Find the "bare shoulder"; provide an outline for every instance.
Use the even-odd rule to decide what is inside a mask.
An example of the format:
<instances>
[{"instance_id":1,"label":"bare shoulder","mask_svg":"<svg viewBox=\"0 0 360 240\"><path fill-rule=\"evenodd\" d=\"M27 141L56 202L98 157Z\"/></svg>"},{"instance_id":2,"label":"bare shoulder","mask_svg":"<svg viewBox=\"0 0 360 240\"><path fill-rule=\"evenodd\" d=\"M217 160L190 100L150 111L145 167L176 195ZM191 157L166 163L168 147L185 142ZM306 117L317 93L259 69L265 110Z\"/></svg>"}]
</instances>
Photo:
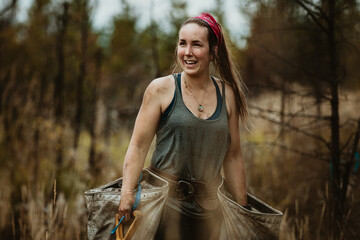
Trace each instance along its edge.
<instances>
[{"instance_id":1,"label":"bare shoulder","mask_svg":"<svg viewBox=\"0 0 360 240\"><path fill-rule=\"evenodd\" d=\"M226 100L230 100L230 99L234 98L234 92L232 86L228 82L221 80L218 78L214 77L214 78L216 82L219 87L219 89L222 89L223 81L225 84ZM222 91L221 92L222 94Z\"/></svg>"},{"instance_id":2,"label":"bare shoulder","mask_svg":"<svg viewBox=\"0 0 360 240\"><path fill-rule=\"evenodd\" d=\"M166 76L154 79L149 85L148 88L150 88L154 90L158 93L165 92L171 89L172 88L174 88L174 83L173 76L171 75L167 75L169 76Z\"/></svg>"},{"instance_id":3,"label":"bare shoulder","mask_svg":"<svg viewBox=\"0 0 360 240\"><path fill-rule=\"evenodd\" d=\"M144 96L144 100L145 102L147 98L148 99L154 100L159 103L162 107L168 103L166 102L171 102L172 97L175 89L174 79L172 75L168 75L163 77L157 78L151 81L146 90Z\"/></svg>"},{"instance_id":4,"label":"bare shoulder","mask_svg":"<svg viewBox=\"0 0 360 240\"><path fill-rule=\"evenodd\" d=\"M151 81L149 85L147 87L145 91L145 94L150 95L155 95L153 94L160 95L165 94L172 88L174 88L173 77L170 75L168 76L157 78Z\"/></svg>"}]
</instances>

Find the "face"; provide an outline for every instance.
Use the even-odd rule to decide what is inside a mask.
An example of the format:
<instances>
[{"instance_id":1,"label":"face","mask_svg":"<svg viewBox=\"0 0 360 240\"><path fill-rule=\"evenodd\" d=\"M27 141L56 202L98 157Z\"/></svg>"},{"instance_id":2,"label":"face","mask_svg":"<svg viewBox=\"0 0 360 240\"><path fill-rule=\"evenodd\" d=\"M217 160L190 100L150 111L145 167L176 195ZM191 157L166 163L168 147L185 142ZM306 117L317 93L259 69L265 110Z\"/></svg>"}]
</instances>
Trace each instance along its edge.
<instances>
[{"instance_id":1,"label":"face","mask_svg":"<svg viewBox=\"0 0 360 240\"><path fill-rule=\"evenodd\" d=\"M199 76L203 74L209 74L209 67L211 60L211 55L209 49L208 34L208 30L207 28L194 23L190 23L185 25L180 29L179 36L177 51L177 56L181 67L186 74L190 76Z\"/></svg>"}]
</instances>

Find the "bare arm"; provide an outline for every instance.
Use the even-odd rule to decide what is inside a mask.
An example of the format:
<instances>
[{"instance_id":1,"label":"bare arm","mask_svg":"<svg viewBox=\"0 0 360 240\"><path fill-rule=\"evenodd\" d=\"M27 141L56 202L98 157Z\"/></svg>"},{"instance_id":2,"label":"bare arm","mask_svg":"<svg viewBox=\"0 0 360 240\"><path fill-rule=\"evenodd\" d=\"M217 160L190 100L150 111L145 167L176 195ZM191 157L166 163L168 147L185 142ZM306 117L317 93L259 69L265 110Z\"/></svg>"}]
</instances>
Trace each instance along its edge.
<instances>
[{"instance_id":1,"label":"bare arm","mask_svg":"<svg viewBox=\"0 0 360 240\"><path fill-rule=\"evenodd\" d=\"M247 205L246 188L246 181L244 163L242 157L240 138L239 129L239 116L235 101L235 97L233 92L230 87L225 90L227 90L227 99L226 97L228 107L229 117L228 124L229 122L229 129L231 137L231 142L223 163L223 167L226 181L229 187L230 187L230 191L233 196L235 201L243 206Z\"/></svg>"},{"instance_id":2,"label":"bare arm","mask_svg":"<svg viewBox=\"0 0 360 240\"><path fill-rule=\"evenodd\" d=\"M130 219L131 208L134 203L133 189L136 185L139 176L143 168L145 159L154 136L161 116L161 89L158 81L153 81L146 90L144 94L143 101L136 120L133 133L129 145L124 161L123 170L123 181L120 204L118 209L119 217L125 215L125 219L126 221Z\"/></svg>"}]
</instances>

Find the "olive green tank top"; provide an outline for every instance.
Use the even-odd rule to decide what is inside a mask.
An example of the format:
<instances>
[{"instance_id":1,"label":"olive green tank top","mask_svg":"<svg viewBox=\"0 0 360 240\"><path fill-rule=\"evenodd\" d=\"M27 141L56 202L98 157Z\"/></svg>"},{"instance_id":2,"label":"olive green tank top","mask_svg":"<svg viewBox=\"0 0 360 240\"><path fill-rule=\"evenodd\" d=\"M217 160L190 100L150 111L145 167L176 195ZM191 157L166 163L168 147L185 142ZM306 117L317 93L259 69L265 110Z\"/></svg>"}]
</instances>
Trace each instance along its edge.
<instances>
[{"instance_id":1,"label":"olive green tank top","mask_svg":"<svg viewBox=\"0 0 360 240\"><path fill-rule=\"evenodd\" d=\"M219 176L223 161L230 142L230 137L228 125L228 120L225 97L225 86L222 81L222 97L223 101L220 114L217 118L209 120L199 118L191 113L184 103L181 94L181 74L174 74L175 82L175 93L173 106L169 112L167 117L161 119L156 133L156 147L152 157L151 163L156 167L173 175L183 178L193 179L198 181L209 182Z\"/></svg>"},{"instance_id":2,"label":"olive green tank top","mask_svg":"<svg viewBox=\"0 0 360 240\"><path fill-rule=\"evenodd\" d=\"M159 169L181 178L191 179L208 183L219 177L223 162L230 143L230 137L228 125L228 118L225 97L225 84L222 80L222 103L220 115L214 119L201 119L192 114L183 101L181 93L181 74L174 74L175 82L175 90L172 108L166 118L161 118L156 134L156 146L151 159L151 164ZM200 208L195 202L189 201L180 201L176 199L170 199L167 204L176 210L181 211L185 214L194 217L205 217L211 214Z\"/></svg>"}]
</instances>

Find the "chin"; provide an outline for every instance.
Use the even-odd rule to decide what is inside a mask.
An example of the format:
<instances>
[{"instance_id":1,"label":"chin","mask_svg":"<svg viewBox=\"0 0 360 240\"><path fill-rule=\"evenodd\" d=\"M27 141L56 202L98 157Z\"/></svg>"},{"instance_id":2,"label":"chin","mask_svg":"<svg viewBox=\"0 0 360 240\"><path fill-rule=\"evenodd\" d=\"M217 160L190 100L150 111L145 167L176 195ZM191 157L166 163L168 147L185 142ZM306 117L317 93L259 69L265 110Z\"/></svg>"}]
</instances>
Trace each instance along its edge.
<instances>
[{"instance_id":1,"label":"chin","mask_svg":"<svg viewBox=\"0 0 360 240\"><path fill-rule=\"evenodd\" d=\"M183 68L183 71L189 76L197 76L202 74L200 72L199 69L195 68L197 69L193 69Z\"/></svg>"}]
</instances>

